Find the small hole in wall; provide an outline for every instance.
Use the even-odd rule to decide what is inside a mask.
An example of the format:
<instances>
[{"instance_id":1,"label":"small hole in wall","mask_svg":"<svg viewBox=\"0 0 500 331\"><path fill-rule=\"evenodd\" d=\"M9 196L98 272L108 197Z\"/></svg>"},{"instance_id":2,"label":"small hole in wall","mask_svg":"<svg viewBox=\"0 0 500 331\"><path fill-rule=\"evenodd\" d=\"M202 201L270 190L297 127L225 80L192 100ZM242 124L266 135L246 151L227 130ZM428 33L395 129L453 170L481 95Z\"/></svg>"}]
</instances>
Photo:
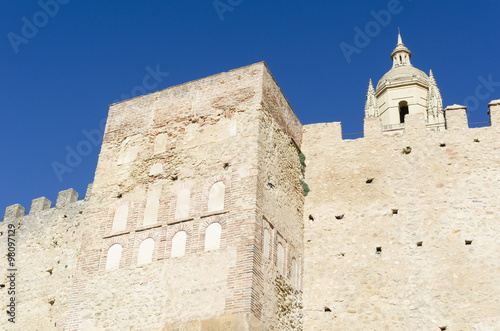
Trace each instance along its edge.
<instances>
[{"instance_id":1,"label":"small hole in wall","mask_svg":"<svg viewBox=\"0 0 500 331\"><path fill-rule=\"evenodd\" d=\"M327 307L324 307L324 312L331 312L331 309Z\"/></svg>"},{"instance_id":2,"label":"small hole in wall","mask_svg":"<svg viewBox=\"0 0 500 331\"><path fill-rule=\"evenodd\" d=\"M480 140L476 138L475 137L474 142L479 143L480 141Z\"/></svg>"},{"instance_id":3,"label":"small hole in wall","mask_svg":"<svg viewBox=\"0 0 500 331\"><path fill-rule=\"evenodd\" d=\"M340 214L342 215L336 215L335 218L339 220L344 218L344 214Z\"/></svg>"},{"instance_id":4,"label":"small hole in wall","mask_svg":"<svg viewBox=\"0 0 500 331\"><path fill-rule=\"evenodd\" d=\"M421 247L423 243L424 242L421 241L417 242L417 247Z\"/></svg>"},{"instance_id":5,"label":"small hole in wall","mask_svg":"<svg viewBox=\"0 0 500 331\"><path fill-rule=\"evenodd\" d=\"M444 143L440 143L440 147L446 147L446 144Z\"/></svg>"},{"instance_id":6,"label":"small hole in wall","mask_svg":"<svg viewBox=\"0 0 500 331\"><path fill-rule=\"evenodd\" d=\"M0 284L0 288L4 288L5 286L5 284Z\"/></svg>"},{"instance_id":7,"label":"small hole in wall","mask_svg":"<svg viewBox=\"0 0 500 331\"><path fill-rule=\"evenodd\" d=\"M377 254L381 254L382 250L382 247L376 247L376 252Z\"/></svg>"},{"instance_id":8,"label":"small hole in wall","mask_svg":"<svg viewBox=\"0 0 500 331\"><path fill-rule=\"evenodd\" d=\"M465 245L471 245L472 244L472 240L465 240Z\"/></svg>"},{"instance_id":9,"label":"small hole in wall","mask_svg":"<svg viewBox=\"0 0 500 331\"><path fill-rule=\"evenodd\" d=\"M392 214L394 215L398 214L398 209L392 209Z\"/></svg>"},{"instance_id":10,"label":"small hole in wall","mask_svg":"<svg viewBox=\"0 0 500 331\"><path fill-rule=\"evenodd\" d=\"M309 215L309 220L314 221L314 217L311 215Z\"/></svg>"},{"instance_id":11,"label":"small hole in wall","mask_svg":"<svg viewBox=\"0 0 500 331\"><path fill-rule=\"evenodd\" d=\"M268 185L270 188L274 188L275 186L275 185L269 182Z\"/></svg>"},{"instance_id":12,"label":"small hole in wall","mask_svg":"<svg viewBox=\"0 0 500 331\"><path fill-rule=\"evenodd\" d=\"M366 181L367 184L371 184L373 182L374 178L368 178Z\"/></svg>"},{"instance_id":13,"label":"small hole in wall","mask_svg":"<svg viewBox=\"0 0 500 331\"><path fill-rule=\"evenodd\" d=\"M447 330L447 326L439 326L440 330Z\"/></svg>"},{"instance_id":14,"label":"small hole in wall","mask_svg":"<svg viewBox=\"0 0 500 331\"><path fill-rule=\"evenodd\" d=\"M178 180L178 176L176 175L171 175L170 178L173 182L174 181Z\"/></svg>"},{"instance_id":15,"label":"small hole in wall","mask_svg":"<svg viewBox=\"0 0 500 331\"><path fill-rule=\"evenodd\" d=\"M51 299L47 302L51 305L54 305L55 301L55 299Z\"/></svg>"},{"instance_id":16,"label":"small hole in wall","mask_svg":"<svg viewBox=\"0 0 500 331\"><path fill-rule=\"evenodd\" d=\"M224 163L223 167L226 171L229 167L231 165L228 163Z\"/></svg>"},{"instance_id":17,"label":"small hole in wall","mask_svg":"<svg viewBox=\"0 0 500 331\"><path fill-rule=\"evenodd\" d=\"M117 195L117 198L120 199L122 198L122 194L121 193Z\"/></svg>"}]
</instances>

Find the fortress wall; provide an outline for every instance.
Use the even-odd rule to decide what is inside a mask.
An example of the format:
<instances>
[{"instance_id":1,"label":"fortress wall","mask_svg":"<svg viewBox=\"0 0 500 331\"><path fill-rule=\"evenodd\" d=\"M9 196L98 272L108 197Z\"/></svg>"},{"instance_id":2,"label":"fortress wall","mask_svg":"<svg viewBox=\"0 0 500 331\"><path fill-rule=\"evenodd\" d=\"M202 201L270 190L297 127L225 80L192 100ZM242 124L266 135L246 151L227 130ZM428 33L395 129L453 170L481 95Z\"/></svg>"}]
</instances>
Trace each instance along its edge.
<instances>
[{"instance_id":1,"label":"fortress wall","mask_svg":"<svg viewBox=\"0 0 500 331\"><path fill-rule=\"evenodd\" d=\"M327 135L338 131L338 123L306 125L304 129L303 150L307 157L306 180L312 190L305 200L304 215L305 267L304 280L304 330L370 330L437 330L445 325L448 330L490 330L499 328L500 284L500 255L498 219L500 215L500 142L497 124L494 120L499 109L491 106L492 127L469 129L463 121L465 111L460 107L451 107L447 111L450 129L442 132L427 132L419 117L408 115L403 136L385 137L376 128L375 122L365 122L365 138L344 141Z\"/></svg>"},{"instance_id":2,"label":"fortress wall","mask_svg":"<svg viewBox=\"0 0 500 331\"><path fill-rule=\"evenodd\" d=\"M16 313L15 324L8 321L7 317L0 319L0 329L7 330L62 330L69 304L72 282L76 272L77 258L80 247L82 231L81 224L84 218L88 200L76 201L79 195L71 189L60 193L55 207L51 208L51 202L44 197L34 200L29 213L25 215L23 206L17 205L12 206L7 209L4 221L0 223L0 246L7 252L9 234L13 235L15 246L14 266L17 270L14 279L15 285ZM6 277L11 274L7 258L1 258L0 263L2 273L0 281L0 296L4 312L8 309L6 305L10 300L10 280Z\"/></svg>"}]
</instances>

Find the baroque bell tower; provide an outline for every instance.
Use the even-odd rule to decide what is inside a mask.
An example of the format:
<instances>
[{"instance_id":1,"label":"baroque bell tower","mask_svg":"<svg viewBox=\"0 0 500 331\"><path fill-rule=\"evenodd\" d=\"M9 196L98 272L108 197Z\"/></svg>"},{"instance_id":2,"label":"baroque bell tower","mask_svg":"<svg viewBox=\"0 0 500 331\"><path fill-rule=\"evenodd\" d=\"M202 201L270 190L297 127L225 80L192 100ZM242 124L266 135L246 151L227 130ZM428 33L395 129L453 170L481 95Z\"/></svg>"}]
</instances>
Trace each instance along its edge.
<instances>
[{"instance_id":1,"label":"baroque bell tower","mask_svg":"<svg viewBox=\"0 0 500 331\"><path fill-rule=\"evenodd\" d=\"M404 130L405 114L412 114L423 113L427 130L432 131L441 131L445 129L445 122L441 95L431 69L428 77L423 71L414 67L410 61L412 54L410 50L403 44L401 34L398 32L398 42L396 47L391 54L391 58L393 63L392 67L379 81L375 90L370 78L365 107L365 117L380 117L381 119L384 134L390 135L400 133Z\"/></svg>"}]
</instances>

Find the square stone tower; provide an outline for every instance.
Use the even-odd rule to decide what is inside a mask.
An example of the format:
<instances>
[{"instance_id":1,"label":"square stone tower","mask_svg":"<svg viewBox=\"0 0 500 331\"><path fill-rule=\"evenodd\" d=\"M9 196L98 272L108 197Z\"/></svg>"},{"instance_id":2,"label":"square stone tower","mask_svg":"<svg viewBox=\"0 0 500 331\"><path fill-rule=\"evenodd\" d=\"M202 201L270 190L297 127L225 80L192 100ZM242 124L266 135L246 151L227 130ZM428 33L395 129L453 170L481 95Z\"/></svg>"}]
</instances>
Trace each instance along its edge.
<instances>
[{"instance_id":1,"label":"square stone tower","mask_svg":"<svg viewBox=\"0 0 500 331\"><path fill-rule=\"evenodd\" d=\"M67 313L65 329L74 330L139 328L143 329L244 330L281 329L301 326L300 310L302 257L303 248L302 219L303 194L301 165L299 160L302 126L264 63L252 65L111 105L91 196L88 202L87 216L82 225L83 237Z\"/></svg>"}]
</instances>

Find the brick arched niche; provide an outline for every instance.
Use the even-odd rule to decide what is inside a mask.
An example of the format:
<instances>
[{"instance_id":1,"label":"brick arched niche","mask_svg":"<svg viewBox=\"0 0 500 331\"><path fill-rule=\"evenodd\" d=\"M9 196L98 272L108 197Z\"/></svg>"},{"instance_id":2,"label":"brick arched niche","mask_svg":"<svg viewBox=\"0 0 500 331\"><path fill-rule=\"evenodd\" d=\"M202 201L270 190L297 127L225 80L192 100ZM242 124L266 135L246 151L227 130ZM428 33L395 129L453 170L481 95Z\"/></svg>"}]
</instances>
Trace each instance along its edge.
<instances>
[{"instance_id":1,"label":"brick arched niche","mask_svg":"<svg viewBox=\"0 0 500 331\"><path fill-rule=\"evenodd\" d=\"M128 214L128 203L124 203L117 207L115 211L114 216L112 227L112 232L118 232L123 231L126 229Z\"/></svg>"},{"instance_id":2,"label":"brick arched niche","mask_svg":"<svg viewBox=\"0 0 500 331\"><path fill-rule=\"evenodd\" d=\"M291 261L290 280L293 286L298 287L298 280L299 272L297 260L294 256Z\"/></svg>"},{"instance_id":3,"label":"brick arched niche","mask_svg":"<svg viewBox=\"0 0 500 331\"><path fill-rule=\"evenodd\" d=\"M211 187L209 192L208 205L208 212L210 212L219 211L224 209L225 189L225 185L223 181L216 181Z\"/></svg>"},{"instance_id":4,"label":"brick arched niche","mask_svg":"<svg viewBox=\"0 0 500 331\"><path fill-rule=\"evenodd\" d=\"M280 241L277 246L277 266L278 270L282 275L284 271L284 269L285 253L283 244Z\"/></svg>"},{"instance_id":5,"label":"brick arched niche","mask_svg":"<svg viewBox=\"0 0 500 331\"><path fill-rule=\"evenodd\" d=\"M269 259L270 257L270 252L271 236L270 232L268 228L264 228L263 239L263 257Z\"/></svg>"},{"instance_id":6,"label":"brick arched niche","mask_svg":"<svg viewBox=\"0 0 500 331\"><path fill-rule=\"evenodd\" d=\"M141 265L153 262L152 261L155 244L155 240L152 238L145 238L141 243L139 247L137 261L137 265Z\"/></svg>"},{"instance_id":7,"label":"brick arched niche","mask_svg":"<svg viewBox=\"0 0 500 331\"><path fill-rule=\"evenodd\" d=\"M154 224L158 222L158 217L159 207L161 192L161 186L157 185L152 187L148 190L146 204L143 221L143 225L147 225Z\"/></svg>"},{"instance_id":8,"label":"brick arched niche","mask_svg":"<svg viewBox=\"0 0 500 331\"><path fill-rule=\"evenodd\" d=\"M188 218L189 216L191 196L191 190L192 184L188 183L184 183L177 187L176 191L177 197L176 207L175 214L175 218L178 219Z\"/></svg>"},{"instance_id":9,"label":"brick arched niche","mask_svg":"<svg viewBox=\"0 0 500 331\"><path fill-rule=\"evenodd\" d=\"M172 238L171 258L177 257L181 257L185 255L187 238L187 232L185 231L178 231Z\"/></svg>"},{"instance_id":10,"label":"brick arched niche","mask_svg":"<svg viewBox=\"0 0 500 331\"><path fill-rule=\"evenodd\" d=\"M205 246L204 250L207 251L216 250L220 248L220 245L222 228L221 224L217 222L214 222L209 225L206 229L205 236Z\"/></svg>"},{"instance_id":11,"label":"brick arched niche","mask_svg":"<svg viewBox=\"0 0 500 331\"><path fill-rule=\"evenodd\" d=\"M119 268L123 247L121 244L116 243L111 246L108 250L105 269L108 270L115 270Z\"/></svg>"}]
</instances>

